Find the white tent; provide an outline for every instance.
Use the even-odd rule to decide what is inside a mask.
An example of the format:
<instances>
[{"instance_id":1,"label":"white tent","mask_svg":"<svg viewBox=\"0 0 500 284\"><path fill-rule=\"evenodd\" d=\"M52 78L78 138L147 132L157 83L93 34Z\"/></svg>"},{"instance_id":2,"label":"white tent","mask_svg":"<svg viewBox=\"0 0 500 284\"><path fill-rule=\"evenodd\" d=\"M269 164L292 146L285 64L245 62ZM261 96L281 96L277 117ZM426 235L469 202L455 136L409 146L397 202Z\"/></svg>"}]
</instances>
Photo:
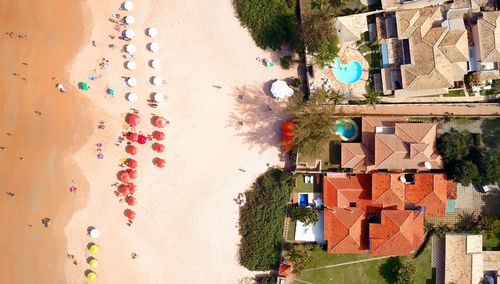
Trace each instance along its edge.
<instances>
[{"instance_id":1,"label":"white tent","mask_svg":"<svg viewBox=\"0 0 500 284\"><path fill-rule=\"evenodd\" d=\"M281 99L279 98L289 97L293 95L294 93L293 89L292 89L287 85L285 81L281 80L277 80L272 84L271 88L271 92L275 98Z\"/></svg>"},{"instance_id":2,"label":"white tent","mask_svg":"<svg viewBox=\"0 0 500 284\"><path fill-rule=\"evenodd\" d=\"M132 1L126 1L125 3L124 1L123 7L125 10L130 11L134 8L134 5Z\"/></svg>"},{"instance_id":3,"label":"white tent","mask_svg":"<svg viewBox=\"0 0 500 284\"><path fill-rule=\"evenodd\" d=\"M127 29L129 30L125 30L124 35L126 37L130 39L134 38L135 36L135 31L131 29Z\"/></svg>"},{"instance_id":4,"label":"white tent","mask_svg":"<svg viewBox=\"0 0 500 284\"><path fill-rule=\"evenodd\" d=\"M127 61L125 65L127 69L131 70L135 70L137 66L135 62L136 61Z\"/></svg>"},{"instance_id":5,"label":"white tent","mask_svg":"<svg viewBox=\"0 0 500 284\"><path fill-rule=\"evenodd\" d=\"M125 51L130 54L134 54L136 52L136 48L135 45L131 44L129 44L125 46Z\"/></svg>"},{"instance_id":6,"label":"white tent","mask_svg":"<svg viewBox=\"0 0 500 284\"><path fill-rule=\"evenodd\" d=\"M159 92L157 93L155 93L154 96L154 100L159 103L163 102L165 98L164 94Z\"/></svg>"},{"instance_id":7,"label":"white tent","mask_svg":"<svg viewBox=\"0 0 500 284\"><path fill-rule=\"evenodd\" d=\"M157 35L158 31L156 28L152 27L148 28L146 31L147 35L151 37L152 38L153 38Z\"/></svg>"},{"instance_id":8,"label":"white tent","mask_svg":"<svg viewBox=\"0 0 500 284\"><path fill-rule=\"evenodd\" d=\"M158 86L162 84L163 82L162 78L159 76L154 76L153 79L153 81L152 81L154 85Z\"/></svg>"},{"instance_id":9,"label":"white tent","mask_svg":"<svg viewBox=\"0 0 500 284\"><path fill-rule=\"evenodd\" d=\"M150 43L149 46L149 50L153 52L158 52L160 48L160 45L158 43L154 42L152 43Z\"/></svg>"},{"instance_id":10,"label":"white tent","mask_svg":"<svg viewBox=\"0 0 500 284\"><path fill-rule=\"evenodd\" d=\"M160 61L156 59L155 59L151 61L151 67L155 69L159 69L161 65Z\"/></svg>"},{"instance_id":11,"label":"white tent","mask_svg":"<svg viewBox=\"0 0 500 284\"><path fill-rule=\"evenodd\" d=\"M130 102L134 102L137 101L138 97L135 93L129 93L126 95L126 99Z\"/></svg>"},{"instance_id":12,"label":"white tent","mask_svg":"<svg viewBox=\"0 0 500 284\"><path fill-rule=\"evenodd\" d=\"M99 238L101 233L98 229L95 228L90 231L90 236L94 239L95 239Z\"/></svg>"},{"instance_id":13,"label":"white tent","mask_svg":"<svg viewBox=\"0 0 500 284\"><path fill-rule=\"evenodd\" d=\"M129 15L125 17L124 20L126 24L133 24L135 22L135 18L136 17Z\"/></svg>"},{"instance_id":14,"label":"white tent","mask_svg":"<svg viewBox=\"0 0 500 284\"><path fill-rule=\"evenodd\" d=\"M127 77L127 84L131 87L133 87L137 85L137 79L133 77L129 77L128 79Z\"/></svg>"}]
</instances>

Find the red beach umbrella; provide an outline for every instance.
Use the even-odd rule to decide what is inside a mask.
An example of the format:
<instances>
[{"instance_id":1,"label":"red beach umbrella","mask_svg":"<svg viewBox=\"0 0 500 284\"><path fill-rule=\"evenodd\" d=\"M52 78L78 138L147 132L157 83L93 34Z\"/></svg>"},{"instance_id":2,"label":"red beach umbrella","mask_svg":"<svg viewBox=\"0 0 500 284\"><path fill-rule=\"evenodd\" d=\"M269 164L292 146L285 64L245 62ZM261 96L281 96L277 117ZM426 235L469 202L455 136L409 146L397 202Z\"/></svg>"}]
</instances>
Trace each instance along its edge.
<instances>
[{"instance_id":1,"label":"red beach umbrella","mask_svg":"<svg viewBox=\"0 0 500 284\"><path fill-rule=\"evenodd\" d=\"M129 194L134 194L136 191L136 185L131 183L131 184L128 185L128 190Z\"/></svg>"},{"instance_id":2,"label":"red beach umbrella","mask_svg":"<svg viewBox=\"0 0 500 284\"><path fill-rule=\"evenodd\" d=\"M123 184L121 186L120 184L119 191L120 193L124 195L128 195L127 194L129 190L129 187L127 185Z\"/></svg>"},{"instance_id":3,"label":"red beach umbrella","mask_svg":"<svg viewBox=\"0 0 500 284\"><path fill-rule=\"evenodd\" d=\"M154 161L154 163L157 167L162 168L164 167L166 163L165 160L158 158L157 157Z\"/></svg>"},{"instance_id":4,"label":"red beach umbrella","mask_svg":"<svg viewBox=\"0 0 500 284\"><path fill-rule=\"evenodd\" d=\"M137 161L133 159L128 159L127 162L127 166L131 168L136 168L137 166Z\"/></svg>"},{"instance_id":5,"label":"red beach umbrella","mask_svg":"<svg viewBox=\"0 0 500 284\"><path fill-rule=\"evenodd\" d=\"M126 199L127 204L131 206L134 206L136 203L136 198L132 196L128 196Z\"/></svg>"},{"instance_id":6,"label":"red beach umbrella","mask_svg":"<svg viewBox=\"0 0 500 284\"><path fill-rule=\"evenodd\" d=\"M155 116L153 125L159 128L162 128L169 124L169 121L166 120L162 117L156 117Z\"/></svg>"},{"instance_id":7,"label":"red beach umbrella","mask_svg":"<svg viewBox=\"0 0 500 284\"><path fill-rule=\"evenodd\" d=\"M140 144L145 144L147 142L147 138L143 135L139 135L138 138L137 142Z\"/></svg>"},{"instance_id":8,"label":"red beach umbrella","mask_svg":"<svg viewBox=\"0 0 500 284\"><path fill-rule=\"evenodd\" d=\"M128 123L132 126L137 126L140 122L140 117L136 114L129 114L127 118L127 123Z\"/></svg>"},{"instance_id":9,"label":"red beach umbrella","mask_svg":"<svg viewBox=\"0 0 500 284\"><path fill-rule=\"evenodd\" d=\"M133 179L137 178L137 171L133 169L128 169L127 172L130 178Z\"/></svg>"},{"instance_id":10,"label":"red beach umbrella","mask_svg":"<svg viewBox=\"0 0 500 284\"><path fill-rule=\"evenodd\" d=\"M136 147L132 145L128 145L126 148L126 152L132 155L136 155L138 151Z\"/></svg>"},{"instance_id":11,"label":"red beach umbrella","mask_svg":"<svg viewBox=\"0 0 500 284\"><path fill-rule=\"evenodd\" d=\"M129 132L127 135L127 137L130 141L135 142L137 142L138 138L138 135L137 134L133 132Z\"/></svg>"},{"instance_id":12,"label":"red beach umbrella","mask_svg":"<svg viewBox=\"0 0 500 284\"><path fill-rule=\"evenodd\" d=\"M118 175L119 180L123 182L124 183L128 183L130 181L130 177L128 173L125 171L120 171Z\"/></svg>"},{"instance_id":13,"label":"red beach umbrella","mask_svg":"<svg viewBox=\"0 0 500 284\"><path fill-rule=\"evenodd\" d=\"M154 145L154 150L158 152L159 153L160 153L164 152L165 148L166 147L162 144L156 143Z\"/></svg>"},{"instance_id":14,"label":"red beach umbrella","mask_svg":"<svg viewBox=\"0 0 500 284\"><path fill-rule=\"evenodd\" d=\"M163 132L159 131L154 131L153 133L153 137L157 140L161 141L164 140L165 136L165 134Z\"/></svg>"},{"instance_id":15,"label":"red beach umbrella","mask_svg":"<svg viewBox=\"0 0 500 284\"><path fill-rule=\"evenodd\" d=\"M135 219L136 215L136 213L132 210L128 209L126 215L129 220L131 220Z\"/></svg>"}]
</instances>

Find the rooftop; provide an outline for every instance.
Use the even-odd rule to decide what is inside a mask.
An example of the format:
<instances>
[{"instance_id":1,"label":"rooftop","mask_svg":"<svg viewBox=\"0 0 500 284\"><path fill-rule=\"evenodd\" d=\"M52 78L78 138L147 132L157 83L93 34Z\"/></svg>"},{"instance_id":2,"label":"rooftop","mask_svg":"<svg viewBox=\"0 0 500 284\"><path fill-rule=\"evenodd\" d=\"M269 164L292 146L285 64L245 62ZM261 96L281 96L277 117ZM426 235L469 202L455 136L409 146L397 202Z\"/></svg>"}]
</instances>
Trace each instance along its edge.
<instances>
[{"instance_id":1,"label":"rooftop","mask_svg":"<svg viewBox=\"0 0 500 284\"><path fill-rule=\"evenodd\" d=\"M477 22L479 38L479 43L480 58L482 62L499 62L500 60L500 11L492 11L490 12L483 12L481 17Z\"/></svg>"}]
</instances>

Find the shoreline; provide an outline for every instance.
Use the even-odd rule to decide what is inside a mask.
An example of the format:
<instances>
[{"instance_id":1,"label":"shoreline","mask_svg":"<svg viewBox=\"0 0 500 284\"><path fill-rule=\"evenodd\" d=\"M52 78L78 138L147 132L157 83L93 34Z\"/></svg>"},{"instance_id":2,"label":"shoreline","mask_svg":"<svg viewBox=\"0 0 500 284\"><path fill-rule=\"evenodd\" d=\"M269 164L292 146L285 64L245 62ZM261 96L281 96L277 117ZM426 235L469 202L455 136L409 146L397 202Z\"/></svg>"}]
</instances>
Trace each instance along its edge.
<instances>
[{"instance_id":1,"label":"shoreline","mask_svg":"<svg viewBox=\"0 0 500 284\"><path fill-rule=\"evenodd\" d=\"M67 240L63 231L73 212L85 206L86 183L80 170L72 158L72 154L80 149L92 130L85 118L85 109L89 107L86 99L73 89L63 94L54 87L57 82L68 84L70 75L69 71L83 43L85 10L83 2L70 3L55 1L16 1L2 4L0 20L2 27L0 38L3 52L0 58L3 68L0 81L4 87L0 99L1 116L0 129L0 144L7 148L1 153L0 174L2 188L15 194L13 198L4 198L5 192L0 200L0 226L10 229L11 235L2 235L2 242L8 246L2 246L5 256L0 262L4 272L0 276L0 283L34 283L65 282L64 270ZM75 196L68 191L70 179L77 179L79 191ZM45 229L41 223L41 218L51 218L53 224ZM64 13L60 14L58 9L63 9Z\"/></svg>"}]
</instances>

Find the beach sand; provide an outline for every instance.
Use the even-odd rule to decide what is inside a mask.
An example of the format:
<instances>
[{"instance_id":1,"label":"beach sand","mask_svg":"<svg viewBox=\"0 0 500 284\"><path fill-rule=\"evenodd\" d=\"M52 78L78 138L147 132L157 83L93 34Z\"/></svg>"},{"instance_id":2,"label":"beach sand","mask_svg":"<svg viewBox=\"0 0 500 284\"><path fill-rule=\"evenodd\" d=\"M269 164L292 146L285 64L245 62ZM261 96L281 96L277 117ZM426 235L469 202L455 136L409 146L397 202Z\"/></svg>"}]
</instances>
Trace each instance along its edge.
<instances>
[{"instance_id":1,"label":"beach sand","mask_svg":"<svg viewBox=\"0 0 500 284\"><path fill-rule=\"evenodd\" d=\"M83 115L83 111L88 103L76 92L61 93L54 87L57 82L66 82L71 62L81 43L83 30L81 1L29 0L3 1L0 5L0 113L0 147L7 147L0 151L0 228L0 250L2 254L0 261L0 283L65 283L64 261L66 241L63 230L75 208L83 205L85 194L72 195L68 190L70 179L83 181L79 185L84 186L84 180L71 156L90 136L91 130ZM52 218L52 225L48 228L42 227L41 218ZM15 195L11 198L6 192L11 192Z\"/></svg>"},{"instance_id":2,"label":"beach sand","mask_svg":"<svg viewBox=\"0 0 500 284\"><path fill-rule=\"evenodd\" d=\"M229 1L182 1L165 3L159 1L135 2L135 9L130 13L118 10L120 2L89 0L87 4L91 11L88 20L91 34L86 40L88 44L77 57L71 73L72 84L85 80L95 67L102 78L90 83L91 89L84 94L93 102L94 110L88 115L94 126L103 119L107 128L94 130L91 138L75 156L89 183L89 198L85 207L75 213L65 230L69 252L82 261L89 256L86 247L92 240L86 233L87 227L94 226L102 230L102 235L96 242L102 250L96 255L100 266L95 269L99 283L235 283L242 277L256 275L237 264L237 253L239 238L237 224L239 207L233 200L239 192L244 192L269 165L282 165L277 147L279 143L279 127L284 115L278 103L268 93L271 80L295 76L296 70L283 70L278 66L269 69L255 59L264 57L279 62L273 53L257 48L246 30L240 26ZM137 198L138 204L133 207L138 216L131 227L127 226L124 211L128 207L115 196L113 184L121 161L129 156L124 151L125 143L115 145L119 136L128 129L124 117L131 107L138 109L143 120L136 130L149 134L155 129L149 121L152 114L162 115L172 122L166 128L165 152L157 155L151 148L151 142L138 147L139 153L133 158L138 161ZM136 58L137 70L128 72L123 66L125 61L120 50L125 42L107 35L118 35L109 19L113 13L135 16L136 22L131 26L138 35L130 42L137 46ZM83 283L85 270L90 267L83 265L73 266L69 260L65 266L68 283ZM159 33L155 40L162 46L157 54L146 50L147 43L153 41L143 33L150 26L158 27ZM163 91L169 99L154 110L146 102L153 91ZM156 88L148 82L151 75L161 75L168 84ZM136 76L139 85L133 89L124 85L122 76ZM127 102L123 95L132 89L140 98L136 103ZM158 169L152 163L153 157L163 157L167 162L166 168ZM148 61L157 58L163 66L157 72L148 66ZM97 160L95 143L103 143L104 160ZM102 56L110 61L109 69L101 70L97 67ZM106 87L115 88L117 95L113 98L105 98ZM111 43L117 45L114 50L107 46ZM133 252L139 256L135 259L130 258ZM93 39L97 47L90 44Z\"/></svg>"}]
</instances>

